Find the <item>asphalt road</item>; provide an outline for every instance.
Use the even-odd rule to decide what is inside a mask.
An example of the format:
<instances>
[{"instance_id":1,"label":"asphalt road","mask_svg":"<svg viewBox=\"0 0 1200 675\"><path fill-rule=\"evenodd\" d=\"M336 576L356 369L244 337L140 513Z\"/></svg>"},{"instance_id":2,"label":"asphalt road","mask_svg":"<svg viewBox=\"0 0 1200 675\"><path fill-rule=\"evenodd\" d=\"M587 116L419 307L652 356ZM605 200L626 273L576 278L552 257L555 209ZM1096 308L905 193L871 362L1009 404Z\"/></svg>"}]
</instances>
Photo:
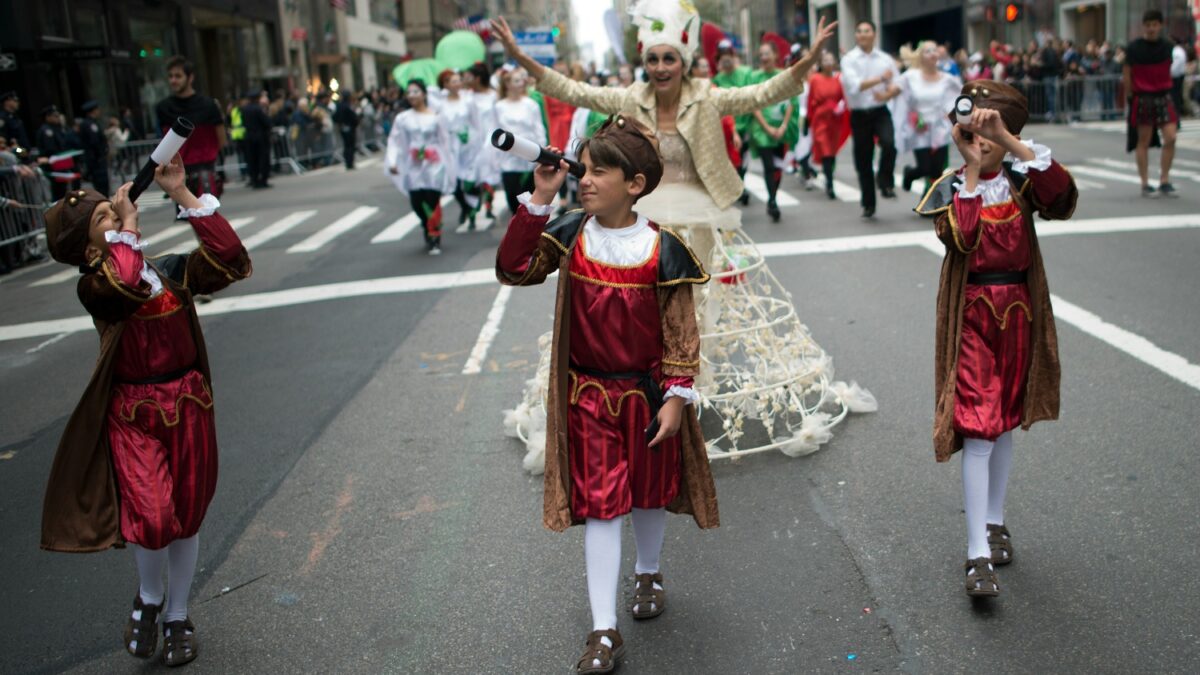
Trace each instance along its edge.
<instances>
[{"instance_id":1,"label":"asphalt road","mask_svg":"<svg viewBox=\"0 0 1200 675\"><path fill-rule=\"evenodd\" d=\"M1179 359L1162 361L1141 343L1113 346L1113 333L1077 317L1057 322L1064 373L1062 419L1018 434L1007 521L1014 534L1016 563L1000 571L1004 594L993 603L971 604L961 590L965 542L958 463L935 465L930 446L934 298L940 259L920 245L772 257L770 262L815 338L833 357L839 379L856 380L876 394L881 411L849 418L820 452L799 460L772 453L714 464L723 526L703 533L686 518L670 518L662 566L671 596L669 612L646 624L621 617L625 673L962 672L1195 672L1200 669L1200 583L1188 565L1197 553L1200 461L1193 429L1200 403L1194 372L1199 362L1200 152L1191 143L1180 152L1178 201L1141 200L1135 184L1113 177L1133 172L1121 135L1096 128L1030 127L1026 135L1049 144L1083 186L1076 222L1118 218L1110 233L1043 235L1042 247L1055 296ZM517 289L479 375L461 373L499 289L484 280L502 230L446 235L441 258L424 256L417 231L390 243L371 240L409 210L375 164L348 174L339 169L277 179L273 191L229 190L222 206L228 218L253 217L239 232L251 239L298 210L316 214L254 247L255 277L220 293L203 320L214 370L221 454L221 482L201 535L200 569L191 602L203 649L191 672L569 672L590 626L583 572L581 530L556 535L540 528L541 480L521 470L522 447L501 433L501 410L514 405L537 357L536 339L551 323L553 288ZM62 267L46 264L0 279L0 665L7 672L141 672L161 669L125 655L119 635L136 583L130 554L54 555L37 549L42 490L58 437L97 354L95 332L44 322L82 316L70 280L43 284ZM759 243L895 234L929 229L910 210L918 195L882 201L876 221L861 221L855 203L826 200L788 176L783 189L799 201L773 226L757 201L745 210L746 231ZM314 252L288 250L360 206L379 209ZM141 217L146 233L171 225L166 209L156 205ZM840 156L839 181L855 185L848 147ZM625 560L632 574L632 534L626 529Z\"/></svg>"}]
</instances>

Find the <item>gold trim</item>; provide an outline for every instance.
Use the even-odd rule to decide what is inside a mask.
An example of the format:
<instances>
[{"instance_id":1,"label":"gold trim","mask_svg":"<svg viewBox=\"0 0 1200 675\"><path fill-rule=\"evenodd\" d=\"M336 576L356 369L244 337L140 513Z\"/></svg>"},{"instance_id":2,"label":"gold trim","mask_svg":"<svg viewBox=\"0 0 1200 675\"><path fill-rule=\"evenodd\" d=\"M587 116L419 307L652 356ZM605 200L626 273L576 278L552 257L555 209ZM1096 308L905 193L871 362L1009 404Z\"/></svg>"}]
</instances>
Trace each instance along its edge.
<instances>
[{"instance_id":1,"label":"gold trim","mask_svg":"<svg viewBox=\"0 0 1200 675\"><path fill-rule=\"evenodd\" d=\"M579 280L583 282L605 287L616 288L641 289L650 289L656 286L653 284L643 284L629 283L611 282L584 276L571 270L570 274L571 278Z\"/></svg>"},{"instance_id":2,"label":"gold trim","mask_svg":"<svg viewBox=\"0 0 1200 675\"><path fill-rule=\"evenodd\" d=\"M995 306L987 296L982 294L977 296L969 302L964 309L968 308L977 301L982 300L989 308L993 316L1000 324L1000 329L1003 331L1007 329L1009 315L1014 307L1020 306L1025 314L1027 321L1032 322L1032 312L1028 304L1023 301L1019 300L1011 302L1006 308L1002 317Z\"/></svg>"},{"instance_id":3,"label":"gold trim","mask_svg":"<svg viewBox=\"0 0 1200 675\"><path fill-rule=\"evenodd\" d=\"M952 236L956 246L962 254L971 254L979 248L982 242L982 227L978 228L976 240L974 246L968 247L964 240L953 208L949 208L946 212L950 223Z\"/></svg>"},{"instance_id":4,"label":"gold trim","mask_svg":"<svg viewBox=\"0 0 1200 675\"><path fill-rule=\"evenodd\" d=\"M600 390L603 396L605 407L612 417L619 418L624 401L630 397L639 396L650 405L644 392L639 389L632 389L622 394L617 401L615 409L606 388L598 382L592 381L584 382L580 387L577 374L569 370L567 374L570 381L571 392L568 398L570 405L577 405L581 393L590 387Z\"/></svg>"},{"instance_id":5,"label":"gold trim","mask_svg":"<svg viewBox=\"0 0 1200 675\"><path fill-rule=\"evenodd\" d=\"M1018 209L1016 212L1006 218L1000 219L994 219L986 218L981 215L980 220L985 223L995 225L1005 224L1011 222L1022 215L1021 211Z\"/></svg>"},{"instance_id":6,"label":"gold trim","mask_svg":"<svg viewBox=\"0 0 1200 675\"><path fill-rule=\"evenodd\" d=\"M949 208L952 203L932 211L923 211L922 209L940 183L948 177L952 177L956 174L953 170L948 170L932 184L922 199L913 210L920 215L935 215Z\"/></svg>"},{"instance_id":7,"label":"gold trim","mask_svg":"<svg viewBox=\"0 0 1200 675\"><path fill-rule=\"evenodd\" d=\"M136 313L132 317L133 319L138 320L147 321L167 317L179 312L184 308L184 307L181 301L180 304L174 308L168 311L154 315L148 316L143 316Z\"/></svg>"},{"instance_id":8,"label":"gold trim","mask_svg":"<svg viewBox=\"0 0 1200 675\"><path fill-rule=\"evenodd\" d=\"M113 287L117 291L129 299L142 304L149 300L151 296L148 294L144 297L135 294L131 288L122 281L116 278L106 261L99 267L107 280Z\"/></svg>"},{"instance_id":9,"label":"gold trim","mask_svg":"<svg viewBox=\"0 0 1200 675\"><path fill-rule=\"evenodd\" d=\"M201 245L194 251L201 254L202 258L224 275L228 281L232 283L238 280L237 272L231 267L214 257L212 253L208 251L205 246Z\"/></svg>"},{"instance_id":10,"label":"gold trim","mask_svg":"<svg viewBox=\"0 0 1200 675\"><path fill-rule=\"evenodd\" d=\"M687 362L670 360L670 359L663 358L661 361L661 365L684 368L698 368L700 365L700 360L698 359L694 361Z\"/></svg>"},{"instance_id":11,"label":"gold trim","mask_svg":"<svg viewBox=\"0 0 1200 675\"><path fill-rule=\"evenodd\" d=\"M639 263L628 265L624 265L609 263L593 258L587 253L586 242L586 230L581 227L579 238L580 249L586 260L601 266L616 269L632 270L644 267L652 261L659 250L661 244L661 240L656 233L654 244L649 255Z\"/></svg>"},{"instance_id":12,"label":"gold trim","mask_svg":"<svg viewBox=\"0 0 1200 675\"><path fill-rule=\"evenodd\" d=\"M567 248L560 242L554 237L550 234L546 232L542 232L541 236L545 238L554 244L564 255L569 252Z\"/></svg>"},{"instance_id":13,"label":"gold trim","mask_svg":"<svg viewBox=\"0 0 1200 675\"><path fill-rule=\"evenodd\" d=\"M672 230L667 228L661 228L680 243L688 253L693 262L703 275L704 281L699 283L705 283L710 279L710 275L706 271L702 263L696 257L692 250L683 239L682 237Z\"/></svg>"},{"instance_id":14,"label":"gold trim","mask_svg":"<svg viewBox=\"0 0 1200 675\"><path fill-rule=\"evenodd\" d=\"M175 403L175 421L171 422L157 400L153 399L140 399L127 409L130 411L127 417L122 410L118 412L118 417L125 422L131 423L136 419L138 408L144 404L152 404L158 411L165 426L171 429L180 423L181 402L185 400L192 400L204 410L211 410L214 404L212 394L206 380L202 375L201 380L202 388L208 399L207 403L190 393L183 393L178 396Z\"/></svg>"}]
</instances>

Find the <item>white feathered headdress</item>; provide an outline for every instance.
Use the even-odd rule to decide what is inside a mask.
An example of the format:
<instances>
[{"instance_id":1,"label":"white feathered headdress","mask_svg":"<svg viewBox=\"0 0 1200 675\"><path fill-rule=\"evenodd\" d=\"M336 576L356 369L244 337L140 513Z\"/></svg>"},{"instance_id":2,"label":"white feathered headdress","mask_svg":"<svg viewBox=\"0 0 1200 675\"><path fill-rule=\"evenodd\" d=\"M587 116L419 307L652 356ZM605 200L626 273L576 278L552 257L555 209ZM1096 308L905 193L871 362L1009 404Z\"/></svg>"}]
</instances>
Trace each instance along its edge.
<instances>
[{"instance_id":1,"label":"white feathered headdress","mask_svg":"<svg viewBox=\"0 0 1200 675\"><path fill-rule=\"evenodd\" d=\"M652 47L666 45L676 49L682 56L685 72L690 70L694 51L699 48L701 21L698 11L690 0L638 0L629 10L633 23L638 28L638 53L643 54Z\"/></svg>"}]
</instances>

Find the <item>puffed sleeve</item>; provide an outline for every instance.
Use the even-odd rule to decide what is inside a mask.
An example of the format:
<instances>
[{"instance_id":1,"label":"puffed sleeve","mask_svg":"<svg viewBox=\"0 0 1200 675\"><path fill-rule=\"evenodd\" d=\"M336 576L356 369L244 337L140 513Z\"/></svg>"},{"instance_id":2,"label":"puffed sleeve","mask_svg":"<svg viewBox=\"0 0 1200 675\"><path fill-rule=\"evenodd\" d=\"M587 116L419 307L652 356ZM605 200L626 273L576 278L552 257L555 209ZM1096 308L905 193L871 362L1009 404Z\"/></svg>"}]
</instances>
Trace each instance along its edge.
<instances>
[{"instance_id":1,"label":"puffed sleeve","mask_svg":"<svg viewBox=\"0 0 1200 675\"><path fill-rule=\"evenodd\" d=\"M799 96L804 90L804 82L796 79L790 67L782 70L774 76L764 82L751 86L732 88L713 88L709 94L721 115L740 115L759 110L793 97Z\"/></svg>"},{"instance_id":2,"label":"puffed sleeve","mask_svg":"<svg viewBox=\"0 0 1200 675\"><path fill-rule=\"evenodd\" d=\"M526 192L518 197L520 205L511 220L497 251L496 264L497 277L502 285L527 286L541 284L550 274L558 270L561 257L566 253L566 248L552 236L545 232L549 217L555 205L537 205L530 202L530 193ZM575 217L572 213L559 218Z\"/></svg>"},{"instance_id":3,"label":"puffed sleeve","mask_svg":"<svg viewBox=\"0 0 1200 675\"><path fill-rule=\"evenodd\" d=\"M584 107L609 115L621 112L629 94L629 90L625 88L599 87L573 80L547 67L537 85L537 90L545 95L578 107Z\"/></svg>"}]
</instances>

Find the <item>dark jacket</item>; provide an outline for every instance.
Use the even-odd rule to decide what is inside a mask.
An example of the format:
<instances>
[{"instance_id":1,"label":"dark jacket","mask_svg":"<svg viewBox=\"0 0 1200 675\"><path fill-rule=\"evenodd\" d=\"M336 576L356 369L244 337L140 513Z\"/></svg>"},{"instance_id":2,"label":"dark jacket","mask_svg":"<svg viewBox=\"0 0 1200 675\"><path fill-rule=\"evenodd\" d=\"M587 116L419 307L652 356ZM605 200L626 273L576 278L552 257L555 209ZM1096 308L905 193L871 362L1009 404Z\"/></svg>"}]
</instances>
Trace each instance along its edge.
<instances>
[{"instance_id":1,"label":"dark jacket","mask_svg":"<svg viewBox=\"0 0 1200 675\"><path fill-rule=\"evenodd\" d=\"M263 107L254 102L241 107L242 120L245 130L245 141L266 141L270 138L271 126L270 119Z\"/></svg>"}]
</instances>

